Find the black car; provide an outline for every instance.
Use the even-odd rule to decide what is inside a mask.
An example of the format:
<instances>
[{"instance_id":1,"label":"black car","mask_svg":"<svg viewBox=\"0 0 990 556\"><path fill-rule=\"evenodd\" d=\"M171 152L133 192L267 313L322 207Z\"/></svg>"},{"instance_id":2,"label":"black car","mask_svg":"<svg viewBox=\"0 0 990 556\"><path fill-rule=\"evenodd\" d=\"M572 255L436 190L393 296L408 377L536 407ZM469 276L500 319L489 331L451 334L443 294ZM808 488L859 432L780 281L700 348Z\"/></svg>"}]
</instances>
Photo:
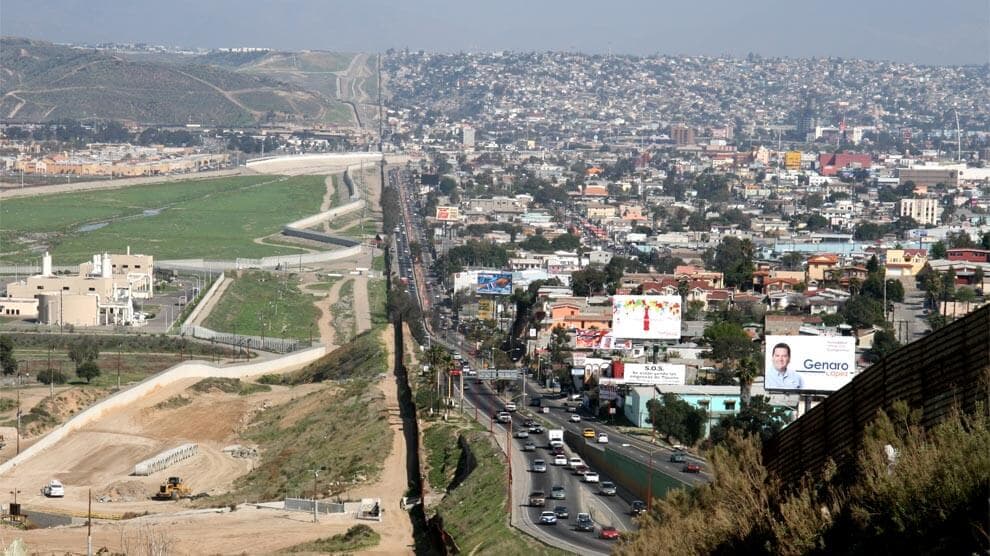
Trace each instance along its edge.
<instances>
[{"instance_id":1,"label":"black car","mask_svg":"<svg viewBox=\"0 0 990 556\"><path fill-rule=\"evenodd\" d=\"M647 507L645 503L639 500L636 500L632 502L630 510L631 515L636 516L641 515L647 511Z\"/></svg>"},{"instance_id":2,"label":"black car","mask_svg":"<svg viewBox=\"0 0 990 556\"><path fill-rule=\"evenodd\" d=\"M578 531L587 532L593 532L595 528L595 525L593 521L587 513L580 513L577 517L575 525L575 529Z\"/></svg>"},{"instance_id":3,"label":"black car","mask_svg":"<svg viewBox=\"0 0 990 556\"><path fill-rule=\"evenodd\" d=\"M569 512L567 506L555 506L554 511L558 519L569 519Z\"/></svg>"}]
</instances>

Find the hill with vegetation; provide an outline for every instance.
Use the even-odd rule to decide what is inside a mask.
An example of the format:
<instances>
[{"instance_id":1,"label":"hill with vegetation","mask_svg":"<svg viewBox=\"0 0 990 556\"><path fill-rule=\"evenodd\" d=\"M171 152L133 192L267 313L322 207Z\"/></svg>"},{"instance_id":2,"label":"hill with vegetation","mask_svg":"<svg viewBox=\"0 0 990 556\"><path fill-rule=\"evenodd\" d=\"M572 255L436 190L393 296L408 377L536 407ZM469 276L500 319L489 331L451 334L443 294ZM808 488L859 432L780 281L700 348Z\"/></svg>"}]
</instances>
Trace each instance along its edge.
<instances>
[{"instance_id":1,"label":"hill with vegetation","mask_svg":"<svg viewBox=\"0 0 990 556\"><path fill-rule=\"evenodd\" d=\"M352 124L350 109L337 100L336 72L347 70L352 55L329 53L217 53L204 56L143 57L91 49L79 48L22 38L2 37L0 41L0 65L3 75L0 85L0 118L10 122L41 122L61 119L92 120L106 119L145 124L181 125L188 124L239 126L275 122Z\"/></svg>"}]
</instances>

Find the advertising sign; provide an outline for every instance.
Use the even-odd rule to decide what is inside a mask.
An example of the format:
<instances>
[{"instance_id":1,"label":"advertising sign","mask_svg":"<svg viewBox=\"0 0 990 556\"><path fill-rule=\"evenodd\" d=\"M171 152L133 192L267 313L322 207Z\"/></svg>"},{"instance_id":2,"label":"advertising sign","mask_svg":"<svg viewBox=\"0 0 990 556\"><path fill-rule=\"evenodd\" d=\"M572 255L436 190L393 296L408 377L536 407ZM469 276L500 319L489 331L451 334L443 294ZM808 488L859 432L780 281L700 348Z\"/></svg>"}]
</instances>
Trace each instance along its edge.
<instances>
[{"instance_id":1,"label":"advertising sign","mask_svg":"<svg viewBox=\"0 0 990 556\"><path fill-rule=\"evenodd\" d=\"M680 296L642 296L615 295L612 302L613 312L612 331L615 337L627 339L649 339L653 340L670 339L679 339L681 334L681 305L682 301Z\"/></svg>"},{"instance_id":2,"label":"advertising sign","mask_svg":"<svg viewBox=\"0 0 990 556\"><path fill-rule=\"evenodd\" d=\"M512 291L512 277L511 273L479 273L477 281L477 293L484 295L511 295Z\"/></svg>"},{"instance_id":3,"label":"advertising sign","mask_svg":"<svg viewBox=\"0 0 990 556\"><path fill-rule=\"evenodd\" d=\"M589 329L576 329L574 337L576 349L598 349L606 336L608 335L609 330Z\"/></svg>"},{"instance_id":4,"label":"advertising sign","mask_svg":"<svg viewBox=\"0 0 990 556\"><path fill-rule=\"evenodd\" d=\"M478 300L478 318L481 320L493 320L495 317L495 300L488 298L483 298Z\"/></svg>"},{"instance_id":5,"label":"advertising sign","mask_svg":"<svg viewBox=\"0 0 990 556\"><path fill-rule=\"evenodd\" d=\"M436 219L440 221L459 221L459 207L455 206L436 206Z\"/></svg>"},{"instance_id":6,"label":"advertising sign","mask_svg":"<svg viewBox=\"0 0 990 556\"><path fill-rule=\"evenodd\" d=\"M767 336L765 348L765 389L773 390L835 391L849 382L857 373L855 361L855 338L839 336L834 337L822 336Z\"/></svg>"},{"instance_id":7,"label":"advertising sign","mask_svg":"<svg viewBox=\"0 0 990 556\"><path fill-rule=\"evenodd\" d=\"M681 364L641 364L625 363L623 378L610 379L610 383L619 384L664 385L685 385L686 366Z\"/></svg>"}]
</instances>

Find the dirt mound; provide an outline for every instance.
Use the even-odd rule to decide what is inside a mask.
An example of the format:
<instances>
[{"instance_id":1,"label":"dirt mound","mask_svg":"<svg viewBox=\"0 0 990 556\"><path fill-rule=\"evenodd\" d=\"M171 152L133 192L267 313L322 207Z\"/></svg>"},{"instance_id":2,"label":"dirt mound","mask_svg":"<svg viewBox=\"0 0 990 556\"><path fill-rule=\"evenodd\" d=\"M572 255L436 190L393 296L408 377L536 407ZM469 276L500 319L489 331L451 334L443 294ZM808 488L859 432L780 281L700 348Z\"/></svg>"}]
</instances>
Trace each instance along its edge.
<instances>
[{"instance_id":1,"label":"dirt mound","mask_svg":"<svg viewBox=\"0 0 990 556\"><path fill-rule=\"evenodd\" d=\"M131 480L129 481L117 481L109 485L106 489L101 492L97 493L96 501L104 503L109 502L130 502L144 500L149 497L148 488L142 482Z\"/></svg>"},{"instance_id":2,"label":"dirt mound","mask_svg":"<svg viewBox=\"0 0 990 556\"><path fill-rule=\"evenodd\" d=\"M84 387L66 390L56 395L54 401L46 396L21 419L23 435L29 438L43 434L55 426L66 421L71 417L109 395L110 389Z\"/></svg>"}]
</instances>

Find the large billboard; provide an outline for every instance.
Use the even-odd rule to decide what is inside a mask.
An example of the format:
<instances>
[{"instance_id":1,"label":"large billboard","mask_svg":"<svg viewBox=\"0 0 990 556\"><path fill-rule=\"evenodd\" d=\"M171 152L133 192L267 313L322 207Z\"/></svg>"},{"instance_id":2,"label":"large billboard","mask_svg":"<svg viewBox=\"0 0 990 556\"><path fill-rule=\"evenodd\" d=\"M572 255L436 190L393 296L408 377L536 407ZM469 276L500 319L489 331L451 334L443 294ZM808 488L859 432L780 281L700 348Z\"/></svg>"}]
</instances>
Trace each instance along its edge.
<instances>
[{"instance_id":1,"label":"large billboard","mask_svg":"<svg viewBox=\"0 0 990 556\"><path fill-rule=\"evenodd\" d=\"M681 305L682 301L680 296L642 296L617 295L613 297L612 332L616 338L657 340L668 339L679 339L681 335Z\"/></svg>"},{"instance_id":2,"label":"large billboard","mask_svg":"<svg viewBox=\"0 0 990 556\"><path fill-rule=\"evenodd\" d=\"M797 390L821 392L829 392L837 390L849 382L857 373L855 359L855 338L840 336L767 336L765 348L765 389L770 390Z\"/></svg>"},{"instance_id":3,"label":"large billboard","mask_svg":"<svg viewBox=\"0 0 990 556\"><path fill-rule=\"evenodd\" d=\"M511 273L479 273L477 281L477 288L476 293L484 295L511 295L512 291L512 277Z\"/></svg>"},{"instance_id":4,"label":"large billboard","mask_svg":"<svg viewBox=\"0 0 990 556\"><path fill-rule=\"evenodd\" d=\"M436 206L436 219L440 221L459 221L459 207L455 206Z\"/></svg>"},{"instance_id":5,"label":"large billboard","mask_svg":"<svg viewBox=\"0 0 990 556\"><path fill-rule=\"evenodd\" d=\"M632 349L632 341L627 339L617 340L611 331L598 329L576 329L574 335L574 345L575 349L590 349L617 350Z\"/></svg>"}]
</instances>

